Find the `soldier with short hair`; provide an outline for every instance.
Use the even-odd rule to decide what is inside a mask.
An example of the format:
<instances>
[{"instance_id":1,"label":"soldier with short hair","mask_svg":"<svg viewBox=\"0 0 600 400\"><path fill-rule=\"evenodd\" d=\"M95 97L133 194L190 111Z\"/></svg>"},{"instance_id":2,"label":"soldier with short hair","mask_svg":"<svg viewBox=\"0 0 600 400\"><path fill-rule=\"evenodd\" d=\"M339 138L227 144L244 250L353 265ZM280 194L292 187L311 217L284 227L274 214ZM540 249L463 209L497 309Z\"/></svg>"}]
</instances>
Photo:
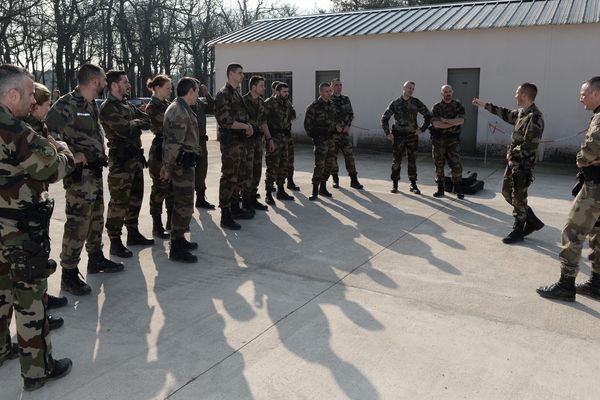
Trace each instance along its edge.
<instances>
[{"instance_id":1,"label":"soldier with short hair","mask_svg":"<svg viewBox=\"0 0 600 400\"><path fill-rule=\"evenodd\" d=\"M80 154L85 162L63 180L66 203L65 208L66 220L64 229L60 262L62 268L61 289L78 296L90 294L91 288L80 277L78 266L84 244L88 254L87 273L108 272L118 272L123 270L123 264L114 262L105 258L102 252L102 235L104 220L103 181L102 177L103 169L107 164L103 131L99 121L99 112L94 99L102 93L106 85L106 77L103 68L92 64L84 64L77 73L78 86L71 92L61 97L51 108L45 121L51 134L65 141L77 158Z\"/></svg>"},{"instance_id":2,"label":"soldier with short hair","mask_svg":"<svg viewBox=\"0 0 600 400\"><path fill-rule=\"evenodd\" d=\"M436 175L437 191L432 195L435 197L440 197L444 196L445 190L445 174L444 170L446 161L447 161L451 169L453 188L459 199L463 199L464 197L462 186L462 165L460 157L460 139L461 127L464 123L464 117L465 111L463 105L458 101L453 98L453 90L451 86L446 84L441 87L441 94L442 100L432 107L431 118L432 126L430 130L432 145L432 154L434 162Z\"/></svg>"},{"instance_id":3,"label":"soldier with short hair","mask_svg":"<svg viewBox=\"0 0 600 400\"><path fill-rule=\"evenodd\" d=\"M184 76L177 84L177 98L166 110L163 123L164 136L163 165L161 172L161 179L172 182L174 197L174 203L171 227L171 247L169 256L171 260L192 263L197 262L197 257L189 252L198 248L197 243L187 241L184 235L189 228L194 206L194 184L195 164L200 152L198 123L192 108L198 100L199 86L196 79Z\"/></svg>"},{"instance_id":4,"label":"soldier with short hair","mask_svg":"<svg viewBox=\"0 0 600 400\"><path fill-rule=\"evenodd\" d=\"M42 387L47 381L63 377L70 372L73 363L68 358L57 360L53 358L44 301L47 289L47 277L56 269L56 263L50 259L50 220L53 209L53 202L47 191L47 185L61 179L73 170L75 165L73 156L65 143L41 136L19 118L25 118L35 102L33 76L20 67L0 64L0 168L3 172L0 178L0 365L11 359L20 358L21 374L24 381L24 390L31 391ZM11 343L10 325L13 309L16 317L17 344Z\"/></svg>"},{"instance_id":5,"label":"soldier with short hair","mask_svg":"<svg viewBox=\"0 0 600 400\"><path fill-rule=\"evenodd\" d=\"M335 145L333 141L333 135L341 126L337 125L336 112L335 106L331 101L332 91L330 83L321 83L319 86L319 98L309 105L306 110L304 122L304 128L308 136L312 138L314 145L314 150L315 164L312 179L312 194L308 200L317 200L319 195L332 198L332 194L327 190L326 186L327 180L333 167Z\"/></svg>"},{"instance_id":6,"label":"soldier with short hair","mask_svg":"<svg viewBox=\"0 0 600 400\"><path fill-rule=\"evenodd\" d=\"M206 196L206 180L208 169L208 152L207 143L208 139L206 127L207 124L206 115L214 113L214 99L210 94L207 86L198 81L200 89L200 94L206 99L206 103L199 100L192 108L196 115L198 123L200 152L196 165L195 174L195 186L196 198L195 207L210 210L214 210L216 206L207 201Z\"/></svg>"},{"instance_id":7,"label":"soldier with short hair","mask_svg":"<svg viewBox=\"0 0 600 400\"><path fill-rule=\"evenodd\" d=\"M533 181L533 170L535 165L538 147L541 140L544 128L544 119L542 113L535 104L535 99L538 91L534 84L526 82L518 86L515 96L518 108L513 110L503 108L476 98L472 102L475 106L484 108L489 112L500 117L506 122L514 126L510 145L506 153L507 165L503 178L502 193L506 201L513 206L513 212L514 222L513 229L506 237L502 239L503 243L510 244L523 241L525 236L544 227L543 221L539 220L527 203L527 196L528 188Z\"/></svg>"},{"instance_id":8,"label":"soldier with short hair","mask_svg":"<svg viewBox=\"0 0 600 400\"><path fill-rule=\"evenodd\" d=\"M333 94L331 100L336 107L338 123L342 126L337 130L334 136L335 151L334 166L332 170L332 178L334 183L333 188L339 188L339 169L337 159L338 152L341 151L345 161L345 166L351 180L351 187L357 189L363 189L363 185L358 181L353 150L352 142L349 136L349 132L354 116L352 106L349 97L342 94L342 83L340 79L334 79L331 83L333 90Z\"/></svg>"},{"instance_id":9,"label":"soldier with short hair","mask_svg":"<svg viewBox=\"0 0 600 400\"><path fill-rule=\"evenodd\" d=\"M150 122L148 116L126 100L131 88L126 71L112 70L107 73L107 81L109 92L107 98L100 107L100 120L104 129L108 143L109 151L109 162L108 185L111 198L109 203L106 221L106 229L111 242L110 253L123 258L132 257L133 253L122 244L121 237L122 226L126 226L128 232L127 245L142 245L146 246L154 244L154 240L146 238L139 232L138 221L144 193L143 170L146 164L140 137L143 129L150 129Z\"/></svg>"},{"instance_id":10,"label":"soldier with short hair","mask_svg":"<svg viewBox=\"0 0 600 400\"><path fill-rule=\"evenodd\" d=\"M245 140L254 134L254 130L249 123L250 117L240 91L242 82L244 77L243 68L240 64L234 63L228 65L226 72L227 76L227 83L217 94L215 98L215 115L219 128L220 133L221 163L221 176L219 186L219 206L221 210L221 218L220 225L224 228L238 231L242 227L233 219L232 212L237 214L237 218L249 219L254 216L250 213L240 209L240 203L235 201L234 193L238 183L239 170L244 147Z\"/></svg>"},{"instance_id":11,"label":"soldier with short hair","mask_svg":"<svg viewBox=\"0 0 600 400\"><path fill-rule=\"evenodd\" d=\"M410 191L416 194L421 193L416 183L417 178L416 154L418 146L418 135L427 129L430 123L431 115L427 107L417 98L413 97L415 87L415 83L411 81L406 81L403 86L403 95L397 99L392 101L382 116L381 121L382 127L387 137L393 144L393 160L391 178L393 184L392 193L397 193L402 159L403 155L406 151L407 159L408 176L410 181ZM418 113L422 115L424 120L421 126L418 125L417 118ZM389 120L393 115L395 122L390 133Z\"/></svg>"},{"instance_id":12,"label":"soldier with short hair","mask_svg":"<svg viewBox=\"0 0 600 400\"><path fill-rule=\"evenodd\" d=\"M572 205L567 221L562 231L561 238L562 247L559 256L561 264L561 275L559 281L551 285L538 288L537 292L543 297L566 301L575 301L576 293L600 300L600 76L596 76L583 82L580 91L580 101L588 111L592 111L593 115L589 124L585 139L576 157L576 163L583 176L581 186ZM591 275L587 282L575 285L575 280L578 273L583 245L586 238L589 239L591 270Z\"/></svg>"}]
</instances>

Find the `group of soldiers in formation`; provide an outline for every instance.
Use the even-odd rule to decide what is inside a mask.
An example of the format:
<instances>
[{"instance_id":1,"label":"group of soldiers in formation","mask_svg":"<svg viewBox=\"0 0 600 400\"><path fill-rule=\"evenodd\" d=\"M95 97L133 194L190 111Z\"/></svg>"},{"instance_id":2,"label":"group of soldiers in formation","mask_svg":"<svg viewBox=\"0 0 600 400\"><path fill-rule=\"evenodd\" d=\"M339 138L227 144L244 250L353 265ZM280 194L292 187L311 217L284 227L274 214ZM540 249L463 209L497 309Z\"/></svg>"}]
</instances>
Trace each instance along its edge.
<instances>
[{"instance_id":1,"label":"group of soldiers in formation","mask_svg":"<svg viewBox=\"0 0 600 400\"><path fill-rule=\"evenodd\" d=\"M144 191L143 170L147 165L152 182L150 202L154 237L170 240L169 259L189 263L198 262L193 252L199 245L186 239L195 203L198 208L215 209L205 198L207 166L206 113L214 113L219 127L222 172L219 184L220 225L225 229L240 230L236 219L251 219L256 210L267 210L258 193L262 169L263 145L266 151L265 203L295 200L285 189L299 190L293 179L293 143L290 125L297 115L289 99L289 86L281 81L273 83L273 96L264 101L265 79L256 75L249 80L249 92L242 96L243 67L237 63L227 66L227 82L214 98L196 78L184 77L175 84L176 100L169 101L174 86L169 77L161 74L147 81L153 96L144 113L126 101L131 88L125 71L107 71L88 63L78 70L78 87L51 104L51 92L24 69L11 65L0 65L0 363L19 357L25 390L35 390L50 380L65 376L72 367L71 359L53 359L48 331L62 326L62 319L49 316L47 310L67 305L67 298L47 295L47 277L57 269L50 257L49 226L54 204L48 193L48 184L63 180L66 200L66 219L60 257L62 290L77 296L91 293L78 268L84 244L88 254L87 274L122 272L124 264L107 259L102 252L102 232L105 227L110 239L110 254L123 258L133 257L121 239L123 225L127 230L127 246L154 244L154 240L143 236L137 226ZM576 292L600 299L600 76L584 82L581 88L581 103L594 113L585 141L576 157L581 172L579 185L574 190L575 200L562 234L561 277L557 283L537 289L541 296L574 302ZM413 95L415 83L405 82L402 96L391 102L381 117L382 128L393 145L392 192L397 192L403 153L407 154L410 192L421 194L417 185L416 154L419 134L430 129L438 188L434 196L444 196L444 165L447 160L452 172L452 183L458 198L464 198L461 188L460 133L465 111L448 84L441 87L441 101L429 109ZM517 110L506 109L475 98L471 104L482 107L514 126L501 194L513 208L514 227L502 241L512 244L544 226L527 204L527 190L532 181L537 148L544 129L543 115L534 103L538 89L531 83L521 83L516 92ZM342 82L338 79L319 85L319 98L306 108L304 129L313 142L315 159L310 200L332 196L326 187L329 176L339 188L337 152L343 152L352 187L360 190L349 132L354 117L350 100L342 94ZM587 282L575 285L583 242L589 234L593 275ZM143 129L151 129L155 136L146 161L140 137ZM109 207L104 224L103 169L108 166ZM12 343L9 327L15 311L18 343ZM109 95L98 109L95 99L107 89ZM167 213L166 227L162 224L163 202ZM423 124L417 125L417 114L422 114Z\"/></svg>"}]
</instances>

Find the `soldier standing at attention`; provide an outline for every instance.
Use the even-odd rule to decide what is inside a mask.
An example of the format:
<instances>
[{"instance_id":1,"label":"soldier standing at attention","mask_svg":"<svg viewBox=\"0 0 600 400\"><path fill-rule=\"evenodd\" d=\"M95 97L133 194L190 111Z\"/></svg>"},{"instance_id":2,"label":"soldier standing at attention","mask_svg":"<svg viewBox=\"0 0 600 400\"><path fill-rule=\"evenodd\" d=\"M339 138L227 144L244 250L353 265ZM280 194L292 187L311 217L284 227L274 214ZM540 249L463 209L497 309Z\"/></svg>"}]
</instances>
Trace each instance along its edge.
<instances>
[{"instance_id":1,"label":"soldier standing at attention","mask_svg":"<svg viewBox=\"0 0 600 400\"><path fill-rule=\"evenodd\" d=\"M87 273L110 272L118 272L123 270L123 264L113 262L105 258L102 252L102 235L104 219L103 184L102 174L103 168L107 165L105 152L104 137L99 120L99 113L95 101L96 96L100 95L106 86L106 77L102 67L87 63L80 68L77 75L78 85L73 91L61 97L51 108L46 119L50 133L65 141L77 157L83 156L84 162L72 173L63 179L66 200L65 211L66 216L60 260L62 268L61 289L78 296L90 294L91 289L79 276L78 266L82 249L85 244L88 255Z\"/></svg>"},{"instance_id":2,"label":"soldier standing at attention","mask_svg":"<svg viewBox=\"0 0 600 400\"><path fill-rule=\"evenodd\" d=\"M443 85L441 88L442 101L435 104L432 108L432 128L430 128L432 147L432 154L435 166L436 175L437 191L432 195L435 197L440 197L444 196L445 188L445 174L444 169L447 160L452 172L452 179L454 190L460 200L464 198L462 187L462 166L460 156L460 139L461 127L464 123L464 117L465 111L463 105L458 101L453 99L453 88L449 85Z\"/></svg>"},{"instance_id":3,"label":"soldier standing at attention","mask_svg":"<svg viewBox=\"0 0 600 400\"><path fill-rule=\"evenodd\" d=\"M197 119L191 108L198 101L199 91L199 86L196 79L184 76L177 84L177 98L167 109L164 116L164 138L163 167L161 171L161 178L172 182L173 190L175 194L171 230L171 247L169 256L171 260L192 263L197 262L197 257L189 252L198 248L198 244L186 240L184 234L189 228L194 206L194 177L196 160L199 154L198 129Z\"/></svg>"},{"instance_id":4,"label":"soldier standing at attention","mask_svg":"<svg viewBox=\"0 0 600 400\"><path fill-rule=\"evenodd\" d=\"M270 131L267 124L265 106L265 102L262 97L265 91L265 84L263 76L252 76L249 82L250 91L243 96L244 101L250 117L250 121L254 129L260 131L246 141L246 159L242 162L246 165L242 168L241 195L243 203L243 208L251 210L261 210L266 211L268 207L258 201L257 197L258 187L262 173L263 143L265 140L269 154L273 151L274 146Z\"/></svg>"},{"instance_id":5,"label":"soldier standing at attention","mask_svg":"<svg viewBox=\"0 0 600 400\"><path fill-rule=\"evenodd\" d=\"M40 388L49 380L61 378L70 372L72 365L71 359L55 360L52 356L51 343L48 335L49 329L44 301L47 289L47 277L56 269L56 263L49 259L50 251L49 228L53 205L47 191L47 185L61 179L74 169L74 159L66 144L39 135L20 119L26 117L35 102L33 76L21 68L6 64L0 66L0 168L3 172L0 178L0 365L11 359L19 358L25 391L31 391ZM11 343L9 325L15 310L18 344Z\"/></svg>"},{"instance_id":6,"label":"soldier standing at attention","mask_svg":"<svg viewBox=\"0 0 600 400\"><path fill-rule=\"evenodd\" d=\"M598 223L600 219L600 75L583 82L580 92L580 101L586 109L594 113L589 125L585 140L576 156L576 166L582 170L584 182L571 207L570 213L561 235L562 248L559 254L561 265L561 276L558 282L548 286L537 289L538 294L547 298L568 301L575 301L576 293L591 297L600 300L600 227ZM591 276L587 282L575 285L575 279L579 271L579 265L583 244L587 236L589 240L591 269Z\"/></svg>"},{"instance_id":7,"label":"soldier standing at attention","mask_svg":"<svg viewBox=\"0 0 600 400\"><path fill-rule=\"evenodd\" d=\"M208 138L206 128L207 123L205 115L214 113L214 100L210 94L207 86L198 81L201 96L205 97L206 103L199 100L192 108L196 115L198 123L200 152L195 168L195 188L196 196L195 207L210 210L214 210L215 206L206 200L206 180L208 169L208 153L207 144Z\"/></svg>"},{"instance_id":8,"label":"soldier standing at attention","mask_svg":"<svg viewBox=\"0 0 600 400\"><path fill-rule=\"evenodd\" d=\"M421 193L416 184L417 178L416 155L418 144L418 135L427 129L430 123L431 115L426 106L418 99L413 96L415 85L413 81L406 81L403 86L403 95L399 98L391 102L382 116L381 121L382 127L387 137L393 144L393 160L391 178L393 184L392 193L398 193L398 182L400 178L400 172L403 153L406 151L407 156L408 174L410 182L410 191L416 194ZM422 125L419 127L417 121L417 114L422 114L424 120ZM394 115L395 123L390 134L389 120Z\"/></svg>"},{"instance_id":9,"label":"soldier standing at attention","mask_svg":"<svg viewBox=\"0 0 600 400\"><path fill-rule=\"evenodd\" d=\"M351 179L351 187L357 189L363 189L363 185L360 184L357 178L357 174L353 152L353 147L349 135L349 130L353 120L354 115L351 103L349 97L342 94L342 83L340 79L336 79L331 82L333 93L331 100L336 107L338 123L340 123L342 127L336 131L334 137L335 151L334 166L332 172L332 178L334 183L333 188L339 188L339 169L337 159L338 152L341 151L344 157L346 169Z\"/></svg>"},{"instance_id":10,"label":"soldier standing at attention","mask_svg":"<svg viewBox=\"0 0 600 400\"><path fill-rule=\"evenodd\" d=\"M226 72L228 81L225 85L217 94L215 100L215 115L219 128L221 137L220 144L222 159L221 176L219 186L219 206L221 210L221 218L220 225L224 228L238 231L242 227L232 218L232 207L239 210L239 204L233 204L234 191L238 185L239 170L244 147L244 141L255 133L249 122L250 118L240 92L240 87L244 77L243 68L240 64L228 64ZM252 218L252 214L242 213L238 216L243 219Z\"/></svg>"},{"instance_id":11,"label":"soldier standing at attention","mask_svg":"<svg viewBox=\"0 0 600 400\"><path fill-rule=\"evenodd\" d=\"M517 88L515 96L519 109L512 110L500 107L476 98L472 102L475 106L484 108L491 113L498 116L508 123L514 126L511 141L506 157L508 163L503 178L502 193L506 201L513 206L513 215L515 220L512 231L501 241L507 244L523 241L524 237L544 226L543 222L536 217L532 209L527 205L527 196L528 188L533 180L533 171L536 159L538 146L541 140L544 128L544 120L541 112L534 103L537 93L537 87L531 83L523 83Z\"/></svg>"},{"instance_id":12,"label":"soldier standing at attention","mask_svg":"<svg viewBox=\"0 0 600 400\"><path fill-rule=\"evenodd\" d=\"M138 229L138 220L144 193L143 169L146 164L140 138L143 129L150 129L150 122L148 116L129 103L126 98L130 92L131 86L125 71L112 70L107 73L107 82L109 93L107 98L100 107L100 119L108 141L109 153L109 164L108 185L111 198L109 202L106 223L107 232L111 242L110 254L129 259L134 254L121 242L121 231L124 224L128 231L127 245L152 245L154 240L143 237Z\"/></svg>"},{"instance_id":13,"label":"soldier standing at attention","mask_svg":"<svg viewBox=\"0 0 600 400\"><path fill-rule=\"evenodd\" d=\"M326 187L326 183L333 167L335 145L333 139L334 134L340 126L336 125L336 111L335 106L331 101L332 91L330 83L321 83L319 86L320 97L309 105L306 110L304 122L304 128L308 136L312 138L314 145L314 150L315 164L312 179L312 194L308 200L317 200L319 195L327 197L333 197Z\"/></svg>"},{"instance_id":14,"label":"soldier standing at attention","mask_svg":"<svg viewBox=\"0 0 600 400\"><path fill-rule=\"evenodd\" d=\"M150 128L155 136L150 147L148 163L149 173L152 180L152 184L150 198L150 211L153 221L153 235L161 239L165 239L169 237L169 233L163 227L161 215L163 202L165 202L167 215L167 226L170 222L173 204L173 195L171 183L160 178L160 173L162 165L163 143L164 139L163 134L163 118L166 110L170 103L169 99L172 92L172 83L170 78L165 75L158 75L153 78L148 80L147 87L152 93L152 97L145 111L150 120Z\"/></svg>"}]
</instances>

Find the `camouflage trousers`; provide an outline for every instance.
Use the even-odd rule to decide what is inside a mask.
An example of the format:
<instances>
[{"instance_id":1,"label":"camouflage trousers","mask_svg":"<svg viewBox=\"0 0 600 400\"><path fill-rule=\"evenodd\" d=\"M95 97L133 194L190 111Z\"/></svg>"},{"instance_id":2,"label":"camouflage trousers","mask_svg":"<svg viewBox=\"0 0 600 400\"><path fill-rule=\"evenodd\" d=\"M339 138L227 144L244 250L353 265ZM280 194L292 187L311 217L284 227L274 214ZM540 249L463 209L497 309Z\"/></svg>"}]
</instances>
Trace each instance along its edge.
<instances>
[{"instance_id":1,"label":"camouflage trousers","mask_svg":"<svg viewBox=\"0 0 600 400\"><path fill-rule=\"evenodd\" d=\"M287 155L287 177L289 178L293 178L294 172L294 143L293 136L291 135L289 136L285 136L287 143L288 154Z\"/></svg>"},{"instance_id":2,"label":"camouflage trousers","mask_svg":"<svg viewBox=\"0 0 600 400\"><path fill-rule=\"evenodd\" d=\"M11 322L13 311L15 312L17 337L22 378L42 378L47 376L53 368L53 360L51 354L51 343L48 335L49 329L46 311L46 301L47 279L40 279L29 283L13 280L10 271L10 265L4 257L0 254L0 362L8 354L12 346L9 326Z\"/></svg>"},{"instance_id":3,"label":"camouflage trousers","mask_svg":"<svg viewBox=\"0 0 600 400\"><path fill-rule=\"evenodd\" d=\"M219 207L223 208L227 208L231 206L232 199L236 193L236 190L239 190L238 181L241 161L245 151L244 140L234 139L225 145L222 140L220 144L221 156L221 176L219 184Z\"/></svg>"},{"instance_id":4,"label":"camouflage trousers","mask_svg":"<svg viewBox=\"0 0 600 400\"><path fill-rule=\"evenodd\" d=\"M104 221L103 179L95 176L93 171L83 169L81 182L74 182L70 176L64 178L66 204L65 208L66 220L64 227L60 264L65 269L75 269L78 265L84 244L89 255L102 250L102 236Z\"/></svg>"},{"instance_id":5,"label":"camouflage trousers","mask_svg":"<svg viewBox=\"0 0 600 400\"><path fill-rule=\"evenodd\" d=\"M315 164L312 179L312 183L314 184L322 182L326 182L330 175L333 168L335 156L335 146L333 138L330 137L325 139L321 138L314 140L314 150Z\"/></svg>"},{"instance_id":6,"label":"camouflage trousers","mask_svg":"<svg viewBox=\"0 0 600 400\"><path fill-rule=\"evenodd\" d=\"M109 163L108 186L111 198L109 202L106 223L106 227L109 238L120 238L123 225L133 228L138 227L138 220L143 198L144 189L143 174L143 167L141 161L137 158L122 162L109 157Z\"/></svg>"},{"instance_id":7,"label":"camouflage trousers","mask_svg":"<svg viewBox=\"0 0 600 400\"><path fill-rule=\"evenodd\" d=\"M159 139L162 143L162 138L155 138L151 146L148 159L148 166L149 174L152 180L151 190L149 203L150 209L150 215L155 216L161 216L163 203L164 201L167 211L173 208L173 199L172 186L170 182L166 182L160 179L160 171L162 167L162 146L158 144ZM156 152L158 151L161 153L160 155Z\"/></svg>"},{"instance_id":8,"label":"camouflage trousers","mask_svg":"<svg viewBox=\"0 0 600 400\"><path fill-rule=\"evenodd\" d=\"M412 180L417 178L416 156L418 145L418 135L414 134L410 134L402 136L394 136L393 147L393 163L391 169L391 180L400 180L400 174L402 159L405 151L407 156L407 166L409 179Z\"/></svg>"},{"instance_id":9,"label":"camouflage trousers","mask_svg":"<svg viewBox=\"0 0 600 400\"><path fill-rule=\"evenodd\" d=\"M172 184L174 196L174 203L172 212L171 229L172 238L179 238L183 237L189 226L193 214L194 200L194 182L195 169L191 168L175 167L172 172Z\"/></svg>"},{"instance_id":10,"label":"camouflage trousers","mask_svg":"<svg viewBox=\"0 0 600 400\"><path fill-rule=\"evenodd\" d=\"M454 185L460 185L462 181L462 175L463 171L460 156L460 138L447 138L445 139L432 139L432 154L434 162L436 175L436 182L440 183L444 183L445 175L445 163L447 162L450 167L452 179Z\"/></svg>"},{"instance_id":11,"label":"camouflage trousers","mask_svg":"<svg viewBox=\"0 0 600 400\"><path fill-rule=\"evenodd\" d=\"M352 143L350 136L347 134L337 134L337 132L334 136L335 151L334 165L332 169L332 174L339 174L338 159L337 161L339 150L344 157L346 169L349 175L356 175L357 173L356 169Z\"/></svg>"},{"instance_id":12,"label":"camouflage trousers","mask_svg":"<svg viewBox=\"0 0 600 400\"><path fill-rule=\"evenodd\" d=\"M584 240L589 237L589 244L590 250L589 259L594 273L600 274L600 226L597 225L600 217L600 184L595 184L590 181L586 181L573 203L566 223L562 231L561 238L562 247L559 253L559 257L561 264L561 271L564 275L572 277L576 276L579 271L579 263L581 256Z\"/></svg>"},{"instance_id":13,"label":"camouflage trousers","mask_svg":"<svg viewBox=\"0 0 600 400\"><path fill-rule=\"evenodd\" d=\"M256 139L247 140L245 144L245 157L242 159L240 169L240 177L241 199L253 199L258 187L262 173L262 167L263 149L262 151L263 142L262 138Z\"/></svg>"},{"instance_id":14,"label":"camouflage trousers","mask_svg":"<svg viewBox=\"0 0 600 400\"><path fill-rule=\"evenodd\" d=\"M266 186L271 187L275 183L278 185L282 185L284 181L289 174L290 167L289 166L289 137L285 135L274 135L273 140L275 148L273 152L266 154L265 159L267 168L266 169L266 181L265 179Z\"/></svg>"},{"instance_id":15,"label":"camouflage trousers","mask_svg":"<svg viewBox=\"0 0 600 400\"><path fill-rule=\"evenodd\" d=\"M201 138L199 143L200 149L200 154L196 161L195 172L195 190L198 196L204 198L206 190L206 180L208 169L208 161L207 142Z\"/></svg>"},{"instance_id":16,"label":"camouflage trousers","mask_svg":"<svg viewBox=\"0 0 600 400\"><path fill-rule=\"evenodd\" d=\"M502 188L502 194L506 201L513 206L513 215L516 221L523 222L526 220L527 210L527 206L528 188L532 182L533 174L533 169L528 167L521 167L517 164L507 166L504 174Z\"/></svg>"}]
</instances>

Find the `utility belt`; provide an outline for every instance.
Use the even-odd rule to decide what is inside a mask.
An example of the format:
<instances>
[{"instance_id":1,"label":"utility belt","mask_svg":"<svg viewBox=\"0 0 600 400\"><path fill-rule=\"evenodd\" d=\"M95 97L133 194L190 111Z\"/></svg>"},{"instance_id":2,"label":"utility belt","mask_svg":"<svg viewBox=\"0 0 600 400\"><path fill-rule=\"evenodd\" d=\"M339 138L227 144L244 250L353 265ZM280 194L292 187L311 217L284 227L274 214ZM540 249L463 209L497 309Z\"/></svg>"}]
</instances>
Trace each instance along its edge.
<instances>
[{"instance_id":1,"label":"utility belt","mask_svg":"<svg viewBox=\"0 0 600 400\"><path fill-rule=\"evenodd\" d=\"M600 165L594 165L586 167L581 168L581 169L583 176L584 181L588 182L592 182L595 184L599 184L600 182Z\"/></svg>"},{"instance_id":2,"label":"utility belt","mask_svg":"<svg viewBox=\"0 0 600 400\"><path fill-rule=\"evenodd\" d=\"M198 156L196 153L190 152L186 152L182 150L178 153L178 155L176 159L176 165L180 166L184 168L192 168L196 166L196 161L197 163Z\"/></svg>"},{"instance_id":3,"label":"utility belt","mask_svg":"<svg viewBox=\"0 0 600 400\"><path fill-rule=\"evenodd\" d=\"M24 209L18 210L14 209L0 208L0 218L12 220L17 222L16 226L19 231L28 235L28 239L24 241L21 246L6 246L3 250L4 255L11 265L11 275L15 281L30 282L39 279L46 278L55 271L57 265L55 261L49 258L50 254L50 243L49 230L50 220L53 212L54 204L54 200L49 200Z\"/></svg>"},{"instance_id":4,"label":"utility belt","mask_svg":"<svg viewBox=\"0 0 600 400\"><path fill-rule=\"evenodd\" d=\"M326 128L315 128L314 130L308 133L310 137L314 140L324 140L331 139L333 136L334 132Z\"/></svg>"},{"instance_id":5,"label":"utility belt","mask_svg":"<svg viewBox=\"0 0 600 400\"><path fill-rule=\"evenodd\" d=\"M124 163L130 160L138 159L141 161L144 168L147 167L147 162L145 158L143 148L138 148L130 146L125 145L119 146L116 144L119 147L114 147L109 150L109 157L119 163Z\"/></svg>"},{"instance_id":6,"label":"utility belt","mask_svg":"<svg viewBox=\"0 0 600 400\"><path fill-rule=\"evenodd\" d=\"M232 129L220 128L220 134L221 132L220 141L223 145L231 145L237 143L242 142L246 140L246 135L244 129Z\"/></svg>"},{"instance_id":7,"label":"utility belt","mask_svg":"<svg viewBox=\"0 0 600 400\"><path fill-rule=\"evenodd\" d=\"M392 127L392 134L396 137L405 137L410 135L415 134L415 130L411 130L407 128L397 128L394 124Z\"/></svg>"},{"instance_id":8,"label":"utility belt","mask_svg":"<svg viewBox=\"0 0 600 400\"><path fill-rule=\"evenodd\" d=\"M269 127L269 130L272 136L287 136L287 137L291 136L291 130L289 129L278 129Z\"/></svg>"},{"instance_id":9,"label":"utility belt","mask_svg":"<svg viewBox=\"0 0 600 400\"><path fill-rule=\"evenodd\" d=\"M71 177L74 183L81 183L83 178L83 169L92 171L97 179L103 178L102 177L103 168L108 166L107 160L97 160L99 161L89 162L85 165L81 164L78 164L75 169L71 174Z\"/></svg>"}]
</instances>

